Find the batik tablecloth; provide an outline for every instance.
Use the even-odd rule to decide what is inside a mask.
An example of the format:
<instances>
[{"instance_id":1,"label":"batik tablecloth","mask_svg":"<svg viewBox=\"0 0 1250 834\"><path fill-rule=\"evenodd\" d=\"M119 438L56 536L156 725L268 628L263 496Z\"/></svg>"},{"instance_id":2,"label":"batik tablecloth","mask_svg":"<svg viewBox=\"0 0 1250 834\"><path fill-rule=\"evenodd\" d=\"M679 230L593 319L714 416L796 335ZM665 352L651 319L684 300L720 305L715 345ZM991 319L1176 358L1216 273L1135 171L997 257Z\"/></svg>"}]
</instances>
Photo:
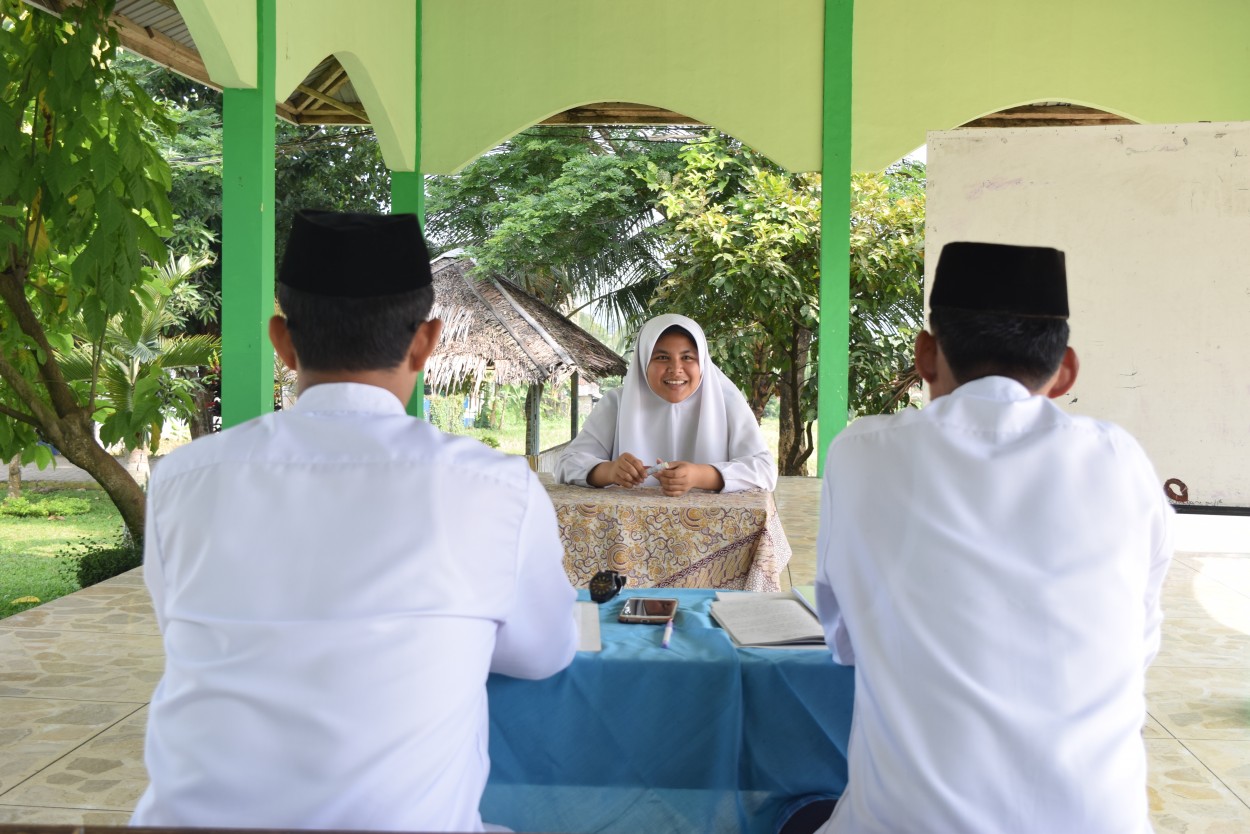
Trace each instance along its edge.
<instances>
[{"instance_id":1,"label":"batik tablecloth","mask_svg":"<svg viewBox=\"0 0 1250 834\"><path fill-rule=\"evenodd\" d=\"M727 493L692 492L678 498L665 497L658 488L594 488L544 483L555 508L565 552L564 567L574 587L586 587L591 577L600 570L613 569L629 577L626 589L644 587L682 587L768 591L779 590L779 575L791 557L791 549L782 529L772 492L758 491Z\"/></svg>"}]
</instances>

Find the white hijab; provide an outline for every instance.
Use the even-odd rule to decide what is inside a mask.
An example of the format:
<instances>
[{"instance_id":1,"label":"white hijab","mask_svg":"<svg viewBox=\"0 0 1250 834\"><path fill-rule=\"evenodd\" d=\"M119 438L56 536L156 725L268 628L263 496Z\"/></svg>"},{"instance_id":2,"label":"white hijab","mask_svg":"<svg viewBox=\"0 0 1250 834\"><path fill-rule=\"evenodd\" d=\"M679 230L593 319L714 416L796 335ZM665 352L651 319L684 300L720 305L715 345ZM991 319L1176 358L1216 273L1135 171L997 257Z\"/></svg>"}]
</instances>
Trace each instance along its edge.
<instances>
[{"instance_id":1,"label":"white hijab","mask_svg":"<svg viewBox=\"0 0 1250 834\"><path fill-rule=\"evenodd\" d=\"M699 325L684 315L666 314L651 319L642 328L622 386L613 458L625 452L632 453L649 466L660 460L712 464L730 461L730 424L743 419L742 411L754 422L742 396L728 378L710 361L705 334ZM696 344L702 379L696 390L681 403L669 403L650 388L646 372L655 344L665 330L673 326L681 327L688 332ZM651 477L646 483L653 485L657 482ZM726 396L730 390L737 396Z\"/></svg>"}]
</instances>

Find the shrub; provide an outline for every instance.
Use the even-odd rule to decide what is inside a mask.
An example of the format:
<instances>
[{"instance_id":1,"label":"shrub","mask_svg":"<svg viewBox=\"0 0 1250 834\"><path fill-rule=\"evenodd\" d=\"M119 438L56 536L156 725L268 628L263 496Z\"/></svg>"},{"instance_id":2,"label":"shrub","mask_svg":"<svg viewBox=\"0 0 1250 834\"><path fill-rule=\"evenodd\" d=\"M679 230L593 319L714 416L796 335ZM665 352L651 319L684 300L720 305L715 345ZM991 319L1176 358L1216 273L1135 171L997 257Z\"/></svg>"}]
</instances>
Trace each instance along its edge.
<instances>
[{"instance_id":1,"label":"shrub","mask_svg":"<svg viewBox=\"0 0 1250 834\"><path fill-rule=\"evenodd\" d=\"M87 499L68 497L53 497L32 501L24 497L10 497L0 503L0 514L23 518L79 515L88 513L93 508Z\"/></svg>"},{"instance_id":2,"label":"shrub","mask_svg":"<svg viewBox=\"0 0 1250 834\"><path fill-rule=\"evenodd\" d=\"M63 554L65 569L75 576L80 587L85 588L116 576L142 564L142 550L134 545L123 532L111 543L94 539L84 539Z\"/></svg>"},{"instance_id":3,"label":"shrub","mask_svg":"<svg viewBox=\"0 0 1250 834\"><path fill-rule=\"evenodd\" d=\"M498 449L500 446L500 441L494 435L484 435L480 437L480 441L491 448Z\"/></svg>"}]
</instances>

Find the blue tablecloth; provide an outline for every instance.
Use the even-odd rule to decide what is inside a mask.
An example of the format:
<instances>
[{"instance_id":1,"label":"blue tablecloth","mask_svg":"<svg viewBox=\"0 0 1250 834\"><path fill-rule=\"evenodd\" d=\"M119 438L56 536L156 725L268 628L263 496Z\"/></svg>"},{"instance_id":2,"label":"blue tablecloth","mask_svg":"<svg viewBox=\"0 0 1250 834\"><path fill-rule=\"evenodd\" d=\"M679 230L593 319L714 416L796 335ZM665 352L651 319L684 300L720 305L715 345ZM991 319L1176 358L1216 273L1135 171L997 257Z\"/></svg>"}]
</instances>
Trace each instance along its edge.
<instances>
[{"instance_id":1,"label":"blue tablecloth","mask_svg":"<svg viewBox=\"0 0 1250 834\"><path fill-rule=\"evenodd\" d=\"M846 756L853 697L853 669L834 665L828 650L738 649L707 615L713 590L632 590L600 607L603 652L579 654L570 668L548 680L533 682L493 676L489 679L491 776L481 805L484 820L522 831L573 832L774 832L780 807L798 795L839 795L847 783ZM629 596L672 596L681 600L670 649L660 648L662 627L616 622L623 599Z\"/></svg>"}]
</instances>

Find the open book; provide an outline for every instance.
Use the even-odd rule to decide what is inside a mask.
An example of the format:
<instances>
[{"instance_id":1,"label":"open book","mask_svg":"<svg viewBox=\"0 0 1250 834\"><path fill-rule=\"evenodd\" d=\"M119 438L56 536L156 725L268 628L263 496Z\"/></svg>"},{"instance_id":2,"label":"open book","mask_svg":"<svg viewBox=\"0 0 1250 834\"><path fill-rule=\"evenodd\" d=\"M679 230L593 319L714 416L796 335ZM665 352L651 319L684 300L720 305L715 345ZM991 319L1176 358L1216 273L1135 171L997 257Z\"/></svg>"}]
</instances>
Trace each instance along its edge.
<instances>
[{"instance_id":1,"label":"open book","mask_svg":"<svg viewBox=\"0 0 1250 834\"><path fill-rule=\"evenodd\" d=\"M824 645L824 634L813 605L799 588L788 592L760 593L720 593L710 607L710 615L729 635L739 647L811 647Z\"/></svg>"}]
</instances>

